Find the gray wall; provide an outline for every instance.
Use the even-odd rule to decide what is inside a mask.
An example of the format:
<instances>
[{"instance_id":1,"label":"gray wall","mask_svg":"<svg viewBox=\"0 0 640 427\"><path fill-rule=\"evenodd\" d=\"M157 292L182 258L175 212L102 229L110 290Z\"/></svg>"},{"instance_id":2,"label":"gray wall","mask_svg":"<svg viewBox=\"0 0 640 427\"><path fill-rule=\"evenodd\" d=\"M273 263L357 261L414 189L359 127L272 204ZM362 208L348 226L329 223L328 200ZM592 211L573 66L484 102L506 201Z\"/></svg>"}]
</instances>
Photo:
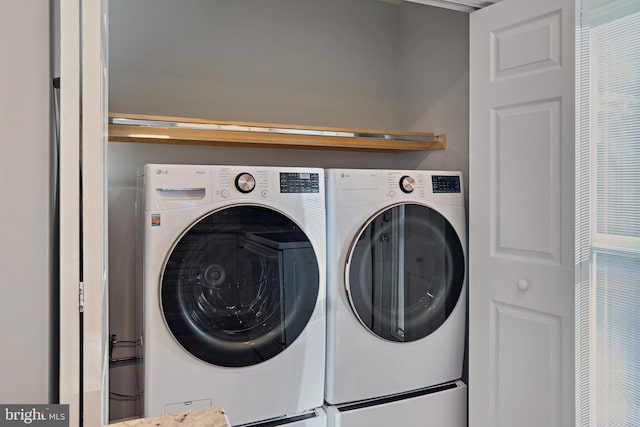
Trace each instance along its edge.
<instances>
[{"instance_id":1,"label":"gray wall","mask_svg":"<svg viewBox=\"0 0 640 427\"><path fill-rule=\"evenodd\" d=\"M112 111L242 120L358 127L393 128L397 123L397 84L396 80L398 7L368 0L186 0L111 1L110 90Z\"/></svg>"},{"instance_id":2,"label":"gray wall","mask_svg":"<svg viewBox=\"0 0 640 427\"><path fill-rule=\"evenodd\" d=\"M50 122L49 1L26 0L18 2L8 1L0 2L0 50L4 56L0 72L2 85L0 100L0 267L2 274L0 285L0 399L3 404L14 403L48 403L50 398L50 325L51 241L49 181L50 159Z\"/></svg>"},{"instance_id":3,"label":"gray wall","mask_svg":"<svg viewBox=\"0 0 640 427\"><path fill-rule=\"evenodd\" d=\"M148 162L379 168L438 169L468 171L468 14L409 3L397 5L371 0L139 0L110 0L110 111L116 112L317 125L447 132L448 148L442 151L392 154L306 150L189 147L143 144L109 143L109 225L110 329L122 339L134 339L135 310L134 203L136 170ZM131 365L111 369L111 391L133 394L135 376ZM111 419L134 415L135 403L111 401Z\"/></svg>"},{"instance_id":4,"label":"gray wall","mask_svg":"<svg viewBox=\"0 0 640 427\"><path fill-rule=\"evenodd\" d=\"M400 83L399 127L403 129L413 131L430 131L447 134L447 146L445 150L433 151L422 157L419 163L414 166L418 169L445 170L458 170L463 172L465 195L468 200L469 128L469 30L467 14L447 10L430 8L414 3L404 3L401 8L400 23L399 52L402 60L398 79ZM414 154L409 153L402 156L407 159L414 158Z\"/></svg>"}]
</instances>

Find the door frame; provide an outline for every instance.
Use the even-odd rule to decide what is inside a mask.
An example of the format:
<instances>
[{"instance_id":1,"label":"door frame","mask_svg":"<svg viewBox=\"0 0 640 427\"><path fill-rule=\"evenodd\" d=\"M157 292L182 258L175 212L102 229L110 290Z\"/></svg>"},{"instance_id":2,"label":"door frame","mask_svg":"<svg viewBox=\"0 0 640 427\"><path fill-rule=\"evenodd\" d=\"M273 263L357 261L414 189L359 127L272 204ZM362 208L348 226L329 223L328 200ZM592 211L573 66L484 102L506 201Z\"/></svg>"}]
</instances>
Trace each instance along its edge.
<instances>
[{"instance_id":1,"label":"door frame","mask_svg":"<svg viewBox=\"0 0 640 427\"><path fill-rule=\"evenodd\" d=\"M60 242L60 355L59 402L69 405L69 426L108 424L108 324L106 191L107 103L107 17L107 0L60 0Z\"/></svg>"}]
</instances>

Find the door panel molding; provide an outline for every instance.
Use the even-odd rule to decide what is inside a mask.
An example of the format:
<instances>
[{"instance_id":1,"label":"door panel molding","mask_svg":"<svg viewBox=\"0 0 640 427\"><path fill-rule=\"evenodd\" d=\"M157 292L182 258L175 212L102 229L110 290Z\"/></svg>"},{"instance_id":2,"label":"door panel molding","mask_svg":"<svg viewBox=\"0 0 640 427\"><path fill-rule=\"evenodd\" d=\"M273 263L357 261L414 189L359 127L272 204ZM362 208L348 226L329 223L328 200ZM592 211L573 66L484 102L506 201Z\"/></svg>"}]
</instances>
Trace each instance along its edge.
<instances>
[{"instance_id":1,"label":"door panel molding","mask_svg":"<svg viewBox=\"0 0 640 427\"><path fill-rule=\"evenodd\" d=\"M496 427L529 426L536 427L540 426L557 427L561 426L561 382L559 373L561 368L561 318L556 315L541 312L503 303L492 301L491 318L491 374L493 381L491 392L492 425ZM536 396L536 401L547 406L547 410L541 410L540 405L532 405L531 394ZM525 345L521 345L519 338L524 335L528 336ZM549 373L545 376L535 376L541 369ZM504 344L516 341L519 345L512 347ZM509 348L509 353L505 355L505 348ZM521 386L527 384L527 389ZM532 360L536 365L532 366Z\"/></svg>"},{"instance_id":2,"label":"door panel molding","mask_svg":"<svg viewBox=\"0 0 640 427\"><path fill-rule=\"evenodd\" d=\"M523 21L491 32L491 81L509 78L527 74L542 72L562 66L561 43L562 22L561 9Z\"/></svg>"},{"instance_id":3,"label":"door panel molding","mask_svg":"<svg viewBox=\"0 0 640 427\"><path fill-rule=\"evenodd\" d=\"M560 185L561 169L560 148L562 119L561 98L553 98L491 108L490 153L492 176L490 191L492 213L491 252L492 256L510 259L561 265L561 198ZM518 193L524 193L528 196L521 200Z\"/></svg>"}]
</instances>

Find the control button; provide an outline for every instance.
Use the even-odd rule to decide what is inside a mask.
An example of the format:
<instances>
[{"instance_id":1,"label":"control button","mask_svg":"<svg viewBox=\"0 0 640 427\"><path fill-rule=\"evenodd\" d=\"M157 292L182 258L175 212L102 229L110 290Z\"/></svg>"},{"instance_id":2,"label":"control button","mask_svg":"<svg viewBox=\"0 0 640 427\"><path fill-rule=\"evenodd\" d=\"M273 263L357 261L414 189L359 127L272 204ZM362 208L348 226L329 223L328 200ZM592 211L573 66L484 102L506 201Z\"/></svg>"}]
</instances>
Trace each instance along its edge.
<instances>
[{"instance_id":1,"label":"control button","mask_svg":"<svg viewBox=\"0 0 640 427\"><path fill-rule=\"evenodd\" d=\"M221 197L226 198L229 196L229 191L225 189L223 190L222 190L220 194L221 194Z\"/></svg>"},{"instance_id":2,"label":"control button","mask_svg":"<svg viewBox=\"0 0 640 427\"><path fill-rule=\"evenodd\" d=\"M416 185L415 181L412 177L408 176L403 176L400 180L400 189L405 193L410 193L414 191L416 187Z\"/></svg>"},{"instance_id":3,"label":"control button","mask_svg":"<svg viewBox=\"0 0 640 427\"><path fill-rule=\"evenodd\" d=\"M254 189L256 184L255 179L251 174L247 173L241 173L236 177L235 181L235 185L238 191L245 193L250 193Z\"/></svg>"},{"instance_id":4,"label":"control button","mask_svg":"<svg viewBox=\"0 0 640 427\"><path fill-rule=\"evenodd\" d=\"M263 198L267 198L269 194L267 190L262 190L261 194Z\"/></svg>"},{"instance_id":5,"label":"control button","mask_svg":"<svg viewBox=\"0 0 640 427\"><path fill-rule=\"evenodd\" d=\"M525 279L521 279L517 281L517 286L519 290L524 292L525 291L529 288L529 282Z\"/></svg>"},{"instance_id":6,"label":"control button","mask_svg":"<svg viewBox=\"0 0 640 427\"><path fill-rule=\"evenodd\" d=\"M388 194L390 198L391 197L395 197L396 193L395 190L390 190Z\"/></svg>"}]
</instances>

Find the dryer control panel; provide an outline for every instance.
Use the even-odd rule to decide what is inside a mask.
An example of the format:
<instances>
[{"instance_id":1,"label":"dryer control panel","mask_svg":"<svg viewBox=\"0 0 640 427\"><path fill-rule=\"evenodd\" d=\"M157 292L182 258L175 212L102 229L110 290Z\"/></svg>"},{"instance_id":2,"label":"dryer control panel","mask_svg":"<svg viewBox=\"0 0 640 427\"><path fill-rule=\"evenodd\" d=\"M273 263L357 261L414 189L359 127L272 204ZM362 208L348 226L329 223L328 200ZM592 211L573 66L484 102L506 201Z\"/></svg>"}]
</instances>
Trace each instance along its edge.
<instances>
[{"instance_id":1,"label":"dryer control panel","mask_svg":"<svg viewBox=\"0 0 640 427\"><path fill-rule=\"evenodd\" d=\"M405 193L411 193L415 190L416 186L416 182L415 181L411 176L405 175L401 178L400 183L400 189Z\"/></svg>"},{"instance_id":2,"label":"dryer control panel","mask_svg":"<svg viewBox=\"0 0 640 427\"><path fill-rule=\"evenodd\" d=\"M319 193L320 189L319 173L280 172L280 193Z\"/></svg>"},{"instance_id":3,"label":"dryer control panel","mask_svg":"<svg viewBox=\"0 0 640 427\"><path fill-rule=\"evenodd\" d=\"M387 197L392 199L400 196L416 198L424 198L426 194L425 189L425 183L427 180L424 173L420 171L388 171L386 174L386 184L388 189L386 193Z\"/></svg>"},{"instance_id":4,"label":"dryer control panel","mask_svg":"<svg viewBox=\"0 0 640 427\"><path fill-rule=\"evenodd\" d=\"M433 193L461 193L460 177L458 176L432 175L432 189Z\"/></svg>"}]
</instances>

